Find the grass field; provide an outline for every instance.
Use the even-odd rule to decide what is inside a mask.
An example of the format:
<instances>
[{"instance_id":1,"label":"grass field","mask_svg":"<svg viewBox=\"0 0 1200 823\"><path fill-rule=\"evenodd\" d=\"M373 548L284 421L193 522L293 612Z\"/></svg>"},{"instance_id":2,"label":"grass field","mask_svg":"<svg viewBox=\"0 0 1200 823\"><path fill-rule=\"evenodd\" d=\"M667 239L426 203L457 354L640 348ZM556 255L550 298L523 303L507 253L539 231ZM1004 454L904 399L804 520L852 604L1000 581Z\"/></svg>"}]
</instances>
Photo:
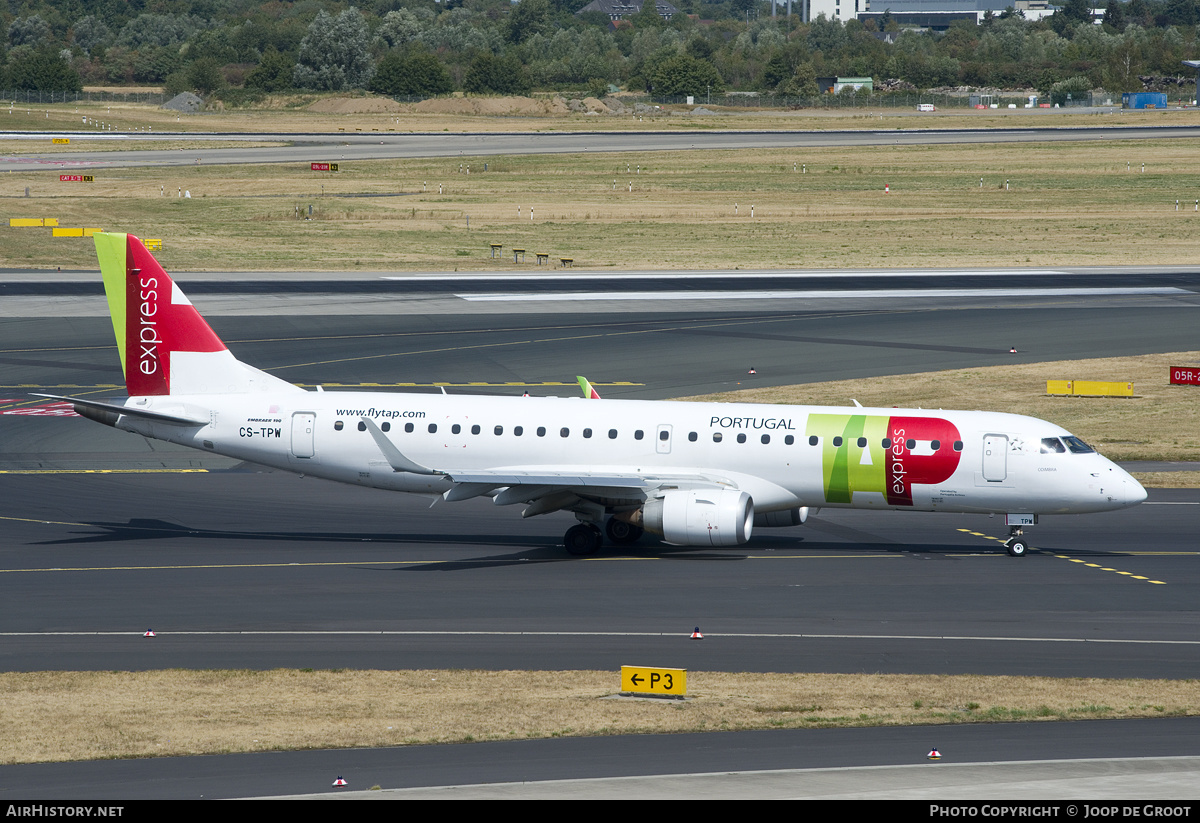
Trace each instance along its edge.
<instances>
[{"instance_id":1,"label":"grass field","mask_svg":"<svg viewBox=\"0 0 1200 823\"><path fill-rule=\"evenodd\" d=\"M1200 257L1200 143L1167 141L917 146L477 158L461 161L442 159L343 163L339 174L313 173L306 164L97 170L95 183L58 182L59 168L0 174L0 209L7 217L56 217L60 226L91 226L165 239L161 259L168 269L468 270L534 268L532 252L574 258L576 266L606 269L657 268L906 267L1190 264ZM1 228L0 267L95 267L90 241L50 237L50 230ZM489 243L523 247L532 254L525 265L490 259ZM28 144L0 144L4 156L28 156Z\"/></svg>"},{"instance_id":2,"label":"grass field","mask_svg":"<svg viewBox=\"0 0 1200 823\"><path fill-rule=\"evenodd\" d=\"M35 762L323 748L382 746L573 736L737 730L1180 716L1197 714L1200 682L963 676L689 673L689 701L606 700L620 689L619 672L409 671L165 671L147 672L57 672L0 674L5 710L0 717L0 763Z\"/></svg>"}]
</instances>

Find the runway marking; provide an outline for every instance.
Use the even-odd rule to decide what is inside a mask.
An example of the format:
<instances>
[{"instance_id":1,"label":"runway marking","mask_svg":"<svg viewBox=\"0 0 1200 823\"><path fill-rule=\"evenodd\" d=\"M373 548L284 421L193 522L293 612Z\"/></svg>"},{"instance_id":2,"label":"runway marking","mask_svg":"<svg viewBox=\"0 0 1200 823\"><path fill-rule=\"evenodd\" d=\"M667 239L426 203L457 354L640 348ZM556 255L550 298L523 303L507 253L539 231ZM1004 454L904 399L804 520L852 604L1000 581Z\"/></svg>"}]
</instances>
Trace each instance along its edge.
<instances>
[{"instance_id":1,"label":"runway marking","mask_svg":"<svg viewBox=\"0 0 1200 823\"><path fill-rule=\"evenodd\" d=\"M1138 295L1178 295L1195 293L1176 287L1103 287L1097 288L1058 288L1042 289L1020 288L968 289L888 289L836 290L712 291L644 292L474 293L458 293L453 296L468 302L545 302L568 301L641 301L726 300L833 299L986 297L1111 296Z\"/></svg>"},{"instance_id":2,"label":"runway marking","mask_svg":"<svg viewBox=\"0 0 1200 823\"><path fill-rule=\"evenodd\" d=\"M1166 585L1165 581L1154 580L1147 577L1103 566L1080 559L1041 550L1033 549L1054 557L1103 571L1114 572L1138 580L1143 580L1153 584ZM984 534L960 527L957 531L1004 543L1004 539ZM1149 553L1121 552L1120 555L1133 554L1144 555ZM1179 553L1168 553L1161 552L1153 554L1172 555ZM1194 551L1186 554L1196 554Z\"/></svg>"},{"instance_id":3,"label":"runway marking","mask_svg":"<svg viewBox=\"0 0 1200 823\"><path fill-rule=\"evenodd\" d=\"M24 469L0 470L0 475L76 474L146 474L169 473L206 473L210 470L199 468L155 468L151 469ZM86 524L71 524L75 525L88 525Z\"/></svg>"},{"instance_id":4,"label":"runway marking","mask_svg":"<svg viewBox=\"0 0 1200 823\"><path fill-rule=\"evenodd\" d=\"M284 369L333 364L424 354L496 348L542 343L555 343L573 340L600 339L611 337L663 333L680 330L707 329L746 325L761 325L765 323L794 321L801 316L796 314L786 314L775 317L757 318L740 318L730 321L694 324L675 323L671 324L657 324L649 327L615 331L600 331L593 333L502 342L491 342L462 346L450 346L439 348L356 356L323 361L285 365L263 369L269 373ZM607 328L599 325L550 327L554 329ZM545 326L528 329L513 329L507 331L518 332L545 331ZM854 311L847 314L858 315L875 312Z\"/></svg>"},{"instance_id":5,"label":"runway marking","mask_svg":"<svg viewBox=\"0 0 1200 823\"><path fill-rule=\"evenodd\" d=\"M672 280L688 281L754 277L761 279L815 279L860 277L883 278L936 277L981 277L1039 275L1051 275L1083 277L1086 273L1047 269L1012 269L972 270L918 269L895 271L863 269L827 270L802 270L786 272L748 269L716 272L707 271L663 272L658 271L624 274L584 271L574 274L543 274L539 275L509 274L496 275L487 273L408 276L381 276L383 280L413 283L432 282L451 282L467 279L491 279L522 282L547 282L567 280L583 282L595 279L619 281L651 280L655 281Z\"/></svg>"},{"instance_id":6,"label":"runway marking","mask_svg":"<svg viewBox=\"0 0 1200 823\"><path fill-rule=\"evenodd\" d=\"M385 636L440 637L444 636L571 637L663 637L681 639L690 636L687 632L671 631L647 632L535 631L458 630L303 630L190 630L164 631L155 629L157 639L172 636L284 636L307 637L346 636ZM850 640L885 640L921 642L936 641L1058 643L1200 646L1200 640L1167 640L1067 637L962 636L952 635L881 635L859 634L761 633L721 633L705 632L705 638L760 639ZM0 632L0 637L143 637L145 629L130 631L60 631L38 632Z\"/></svg>"},{"instance_id":7,"label":"runway marking","mask_svg":"<svg viewBox=\"0 0 1200 823\"><path fill-rule=\"evenodd\" d=\"M431 388L442 387L549 387L578 386L575 381L557 381L525 382L518 381L496 382L475 381L462 383L446 382L434 382L430 383L408 382L381 383L375 382L343 383L332 382L310 383L300 383L294 384L304 388L315 388L316 386L341 388L382 387L412 388L416 387ZM25 384L23 385L0 385L0 389L86 389L91 390L122 389L125 387L105 384L87 385L53 385L49 386ZM632 381L615 381L607 382L589 381L595 386L624 387L640 387L646 384ZM16 398L2 398L0 403L45 403L45 400L24 400ZM58 405L69 405L64 402Z\"/></svg>"}]
</instances>

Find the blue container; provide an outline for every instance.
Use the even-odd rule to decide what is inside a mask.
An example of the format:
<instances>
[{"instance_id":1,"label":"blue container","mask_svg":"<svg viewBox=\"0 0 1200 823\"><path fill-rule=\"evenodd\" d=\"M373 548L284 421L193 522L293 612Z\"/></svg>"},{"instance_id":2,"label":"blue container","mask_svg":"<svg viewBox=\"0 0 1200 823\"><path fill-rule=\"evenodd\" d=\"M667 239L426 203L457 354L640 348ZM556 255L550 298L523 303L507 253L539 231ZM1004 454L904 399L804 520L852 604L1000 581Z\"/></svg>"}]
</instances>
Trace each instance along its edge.
<instances>
[{"instance_id":1,"label":"blue container","mask_svg":"<svg viewBox=\"0 0 1200 823\"><path fill-rule=\"evenodd\" d=\"M1143 109L1166 108L1167 104L1166 93L1154 93L1144 92L1142 93L1124 93L1122 96L1122 102L1123 108L1130 109Z\"/></svg>"}]
</instances>

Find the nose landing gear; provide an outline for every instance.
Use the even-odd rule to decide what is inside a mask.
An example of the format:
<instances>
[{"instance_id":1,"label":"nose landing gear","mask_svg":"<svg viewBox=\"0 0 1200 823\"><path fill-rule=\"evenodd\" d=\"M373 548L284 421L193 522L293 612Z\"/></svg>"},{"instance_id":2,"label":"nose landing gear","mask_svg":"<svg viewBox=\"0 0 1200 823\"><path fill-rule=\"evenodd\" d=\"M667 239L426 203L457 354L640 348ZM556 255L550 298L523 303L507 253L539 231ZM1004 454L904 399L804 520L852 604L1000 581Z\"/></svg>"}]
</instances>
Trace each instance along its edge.
<instances>
[{"instance_id":1,"label":"nose landing gear","mask_svg":"<svg viewBox=\"0 0 1200 823\"><path fill-rule=\"evenodd\" d=\"M1028 542L1023 538L1021 526L1011 526L1009 539L1005 543L1006 550L1009 556L1016 557L1021 557L1025 556L1029 548Z\"/></svg>"}]
</instances>

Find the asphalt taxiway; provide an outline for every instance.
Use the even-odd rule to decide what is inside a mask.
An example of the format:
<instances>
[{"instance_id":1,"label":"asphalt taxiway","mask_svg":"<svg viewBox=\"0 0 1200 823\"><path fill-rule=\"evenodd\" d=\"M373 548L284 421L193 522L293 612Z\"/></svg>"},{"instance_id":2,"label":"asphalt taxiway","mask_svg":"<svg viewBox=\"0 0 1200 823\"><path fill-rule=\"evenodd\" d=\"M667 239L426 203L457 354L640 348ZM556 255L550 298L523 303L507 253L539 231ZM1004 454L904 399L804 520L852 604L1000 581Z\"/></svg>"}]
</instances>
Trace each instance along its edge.
<instances>
[{"instance_id":1,"label":"asphalt taxiway","mask_svg":"<svg viewBox=\"0 0 1200 823\"><path fill-rule=\"evenodd\" d=\"M524 521L485 502L438 504L275 473L157 444L57 412L27 393L118 395L121 374L99 294L28 294L0 320L0 586L3 590L0 670L198 667L610 668L648 658L696 670L949 672L1104 677L1194 677L1200 664L1196 530L1200 491L1158 490L1139 508L1088 517L1046 519L1030 537L1038 550L1019 560L1001 554L1001 521L977 516L822 512L799 529L758 530L747 546L718 550L673 549L659 544L579 561L558 548L563 523L553 518ZM444 312L328 314L329 299L282 301L267 315L247 314L245 296L214 291L195 300L238 357L297 383L360 388L499 392L573 394L575 373L602 383L605 397L660 398L736 388L991 364L1195 349L1196 279L1179 273L1167 295L972 295L949 298L911 290L907 302L833 307L796 296L755 301L676 295L667 311L634 304L593 317L580 300L516 300L485 311L450 311L471 301L438 287L391 296L398 303L438 302ZM550 741L513 752L484 747L210 758L201 761L0 768L0 783L25 796L234 796L306 793L327 786L283 778L221 787L218 776L239 763L307 776L362 757L352 785L408 786L639 774L641 770L599 767L631 751L678 746L663 775L723 770L912 764L928 748L921 728L902 745L879 729L878 748L850 729L862 752L890 751L887 757L811 760L832 745L821 735L789 737L806 756L763 763L756 739ZM1037 748L1050 759L1198 756L1194 721L1166 720L1134 728L1126 742L1109 746L1114 726L1067 725L1079 746ZM1022 726L937 731L978 742L958 763L1018 759L1002 742L1040 729ZM417 784L397 776L419 757L458 762ZM71 301L78 313L69 323L38 302ZM113 776L158 774L152 789ZM116 795L81 791L103 781L122 787ZM699 625L705 641L687 639ZM1131 272L1126 287L1145 285Z\"/></svg>"}]
</instances>

